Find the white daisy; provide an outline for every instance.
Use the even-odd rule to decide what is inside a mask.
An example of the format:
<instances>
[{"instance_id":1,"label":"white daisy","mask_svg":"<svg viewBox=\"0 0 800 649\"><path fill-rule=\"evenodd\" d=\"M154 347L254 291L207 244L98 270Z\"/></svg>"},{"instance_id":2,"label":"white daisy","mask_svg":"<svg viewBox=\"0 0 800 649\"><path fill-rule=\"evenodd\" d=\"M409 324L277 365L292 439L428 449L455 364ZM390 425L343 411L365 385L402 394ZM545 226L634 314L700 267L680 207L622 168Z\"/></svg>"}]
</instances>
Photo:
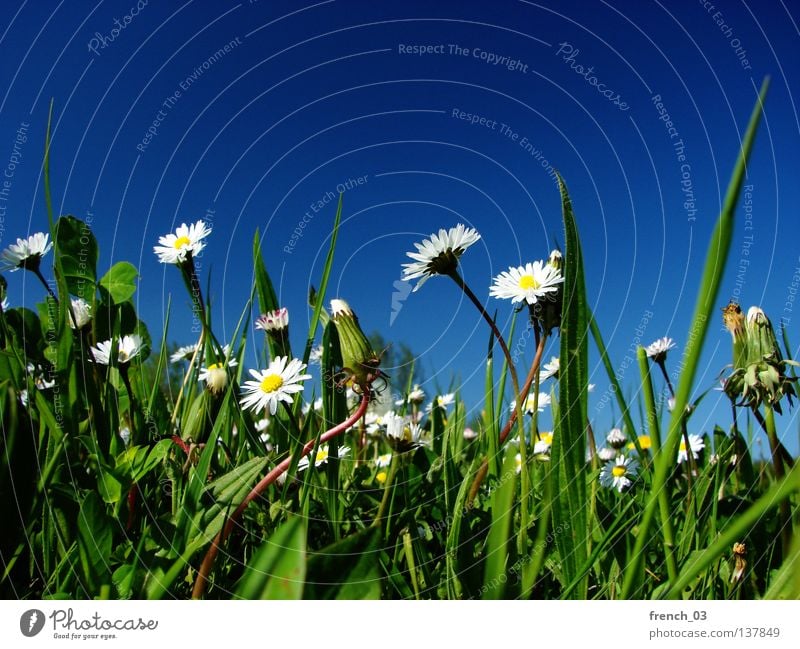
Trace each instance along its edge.
<instances>
[{"instance_id":1,"label":"white daisy","mask_svg":"<svg viewBox=\"0 0 800 649\"><path fill-rule=\"evenodd\" d=\"M540 371L540 382L548 379L552 377L558 377L560 366L560 359L557 357L551 357L551 360L543 366L543 371Z\"/></svg>"},{"instance_id":2,"label":"white daisy","mask_svg":"<svg viewBox=\"0 0 800 649\"><path fill-rule=\"evenodd\" d=\"M200 220L193 224L188 226L184 223L176 229L175 233L171 233L159 238L160 246L154 246L154 251L161 263L178 264L185 262L190 257L196 257L206 245L202 240L210 234L211 229L207 227L204 221Z\"/></svg>"},{"instance_id":3,"label":"white daisy","mask_svg":"<svg viewBox=\"0 0 800 649\"><path fill-rule=\"evenodd\" d=\"M122 440L124 445L128 446L130 442L131 432L128 427L124 427L119 430L119 435Z\"/></svg>"},{"instance_id":4,"label":"white daisy","mask_svg":"<svg viewBox=\"0 0 800 649\"><path fill-rule=\"evenodd\" d=\"M318 467L327 462L329 458L329 448L327 444L318 447L315 457L314 462L315 467ZM298 472L306 470L310 463L309 456L307 455L299 460L297 468ZM338 450L338 458L341 459L350 453L350 447L340 447Z\"/></svg>"},{"instance_id":5,"label":"white daisy","mask_svg":"<svg viewBox=\"0 0 800 649\"><path fill-rule=\"evenodd\" d=\"M38 270L41 259L52 247L53 243L49 241L49 235L44 233L39 232L29 236L25 239L18 238L16 244L12 244L4 250L1 257L3 265L3 270L15 271L21 268L33 270Z\"/></svg>"},{"instance_id":6,"label":"white daisy","mask_svg":"<svg viewBox=\"0 0 800 649\"><path fill-rule=\"evenodd\" d=\"M402 281L409 281L416 278L421 278L413 290L418 290L429 277L439 274L449 274L457 268L459 259L466 249L481 239L480 235L474 228L468 228L461 224L447 230L441 228L437 234L431 234L429 238L414 244L418 252L409 252L405 254L414 261L410 263L403 264Z\"/></svg>"},{"instance_id":7,"label":"white daisy","mask_svg":"<svg viewBox=\"0 0 800 649\"><path fill-rule=\"evenodd\" d=\"M522 458L520 453L515 454L515 470L517 474L521 473L522 465Z\"/></svg>"},{"instance_id":8,"label":"white daisy","mask_svg":"<svg viewBox=\"0 0 800 649\"><path fill-rule=\"evenodd\" d=\"M388 467L391 463L392 457L392 453L387 453L378 456L375 462L376 467L383 468Z\"/></svg>"},{"instance_id":9,"label":"white daisy","mask_svg":"<svg viewBox=\"0 0 800 649\"><path fill-rule=\"evenodd\" d=\"M619 449L626 445L627 440L626 436L621 429L617 428L613 428L606 437L606 441L611 447L615 449Z\"/></svg>"},{"instance_id":10,"label":"white daisy","mask_svg":"<svg viewBox=\"0 0 800 649\"><path fill-rule=\"evenodd\" d=\"M543 412L546 407L550 405L552 400L549 394L540 392L538 396L538 412ZM530 415L534 414L534 395L532 392L526 399L522 407L523 413ZM511 402L509 409L511 412L515 412L515 403Z\"/></svg>"},{"instance_id":11,"label":"white daisy","mask_svg":"<svg viewBox=\"0 0 800 649\"><path fill-rule=\"evenodd\" d=\"M434 401L428 404L425 409L428 413L432 412L434 405L439 408L446 410L449 406L453 404L455 400L455 393L448 393L446 394L437 396Z\"/></svg>"},{"instance_id":12,"label":"white daisy","mask_svg":"<svg viewBox=\"0 0 800 649\"><path fill-rule=\"evenodd\" d=\"M548 260L548 264L558 269L562 268L563 262L563 255L559 250L555 249L551 251Z\"/></svg>"},{"instance_id":13,"label":"white daisy","mask_svg":"<svg viewBox=\"0 0 800 649\"><path fill-rule=\"evenodd\" d=\"M407 398L399 399L394 403L399 407L404 405L407 403L411 404L420 405L425 399L425 392L421 389L419 385L415 384L413 388L408 394Z\"/></svg>"},{"instance_id":14,"label":"white daisy","mask_svg":"<svg viewBox=\"0 0 800 649\"><path fill-rule=\"evenodd\" d=\"M534 445L534 455L544 455L549 454L552 446L553 436L553 432L543 432L539 434L538 439Z\"/></svg>"},{"instance_id":15,"label":"white daisy","mask_svg":"<svg viewBox=\"0 0 800 649\"><path fill-rule=\"evenodd\" d=\"M605 464L600 474L600 482L603 487L617 489L620 493L631 485L636 477L639 466L638 462L631 457L627 457L623 455L618 455L614 461L610 461Z\"/></svg>"},{"instance_id":16,"label":"white daisy","mask_svg":"<svg viewBox=\"0 0 800 649\"><path fill-rule=\"evenodd\" d=\"M255 323L255 328L268 332L279 332L284 330L288 327L289 319L288 309L284 307L259 316ZM321 354L321 346L320 351Z\"/></svg>"},{"instance_id":17,"label":"white daisy","mask_svg":"<svg viewBox=\"0 0 800 649\"><path fill-rule=\"evenodd\" d=\"M262 371L250 370L250 374L255 380L245 381L239 404L258 413L269 407L270 414L275 415L279 401L291 403L295 394L304 390L301 382L313 378L308 374L301 374L307 366L297 359L289 361L288 357L276 357L270 364L267 369Z\"/></svg>"},{"instance_id":18,"label":"white daisy","mask_svg":"<svg viewBox=\"0 0 800 649\"><path fill-rule=\"evenodd\" d=\"M666 358L667 352L668 352L676 347L675 341L668 337L664 337L655 341L646 347L646 353L648 357L652 358L654 362L663 362Z\"/></svg>"},{"instance_id":19,"label":"white daisy","mask_svg":"<svg viewBox=\"0 0 800 649\"><path fill-rule=\"evenodd\" d=\"M190 360L194 355L198 347L197 343L193 345L183 346L177 349L170 357L170 363L177 363L186 360Z\"/></svg>"},{"instance_id":20,"label":"white daisy","mask_svg":"<svg viewBox=\"0 0 800 649\"><path fill-rule=\"evenodd\" d=\"M602 461L607 462L614 459L617 454L617 450L613 448L607 447L601 447L597 452L598 457Z\"/></svg>"},{"instance_id":21,"label":"white daisy","mask_svg":"<svg viewBox=\"0 0 800 649\"><path fill-rule=\"evenodd\" d=\"M478 433L471 428L470 427L466 427L463 432L463 436L466 441L472 441L478 437Z\"/></svg>"},{"instance_id":22,"label":"white daisy","mask_svg":"<svg viewBox=\"0 0 800 649\"><path fill-rule=\"evenodd\" d=\"M27 363L27 369L28 373L33 376L34 384L39 390L45 390L53 388L55 385L55 380L47 380L45 370L40 364L35 366L31 363Z\"/></svg>"},{"instance_id":23,"label":"white daisy","mask_svg":"<svg viewBox=\"0 0 800 649\"><path fill-rule=\"evenodd\" d=\"M382 418L386 427L386 433L387 439L392 447L401 452L407 451L419 445L422 433L420 426L411 422L409 418L400 416L390 411Z\"/></svg>"},{"instance_id":24,"label":"white daisy","mask_svg":"<svg viewBox=\"0 0 800 649\"><path fill-rule=\"evenodd\" d=\"M554 299L558 290L558 285L564 281L559 270L541 260L518 267L511 267L494 278L494 283L490 289L490 296L502 299L510 299L514 303L525 301L530 305L534 304L544 299Z\"/></svg>"},{"instance_id":25,"label":"white daisy","mask_svg":"<svg viewBox=\"0 0 800 649\"><path fill-rule=\"evenodd\" d=\"M305 403L303 404L302 409L303 414L308 414L313 408L313 411L321 411L323 406L323 400L321 397L314 400L313 404Z\"/></svg>"},{"instance_id":26,"label":"white daisy","mask_svg":"<svg viewBox=\"0 0 800 649\"><path fill-rule=\"evenodd\" d=\"M270 424L270 419L265 417L255 421L254 424L256 431L263 434L266 431Z\"/></svg>"},{"instance_id":27,"label":"white daisy","mask_svg":"<svg viewBox=\"0 0 800 649\"><path fill-rule=\"evenodd\" d=\"M73 323L73 317L68 317L68 321L71 328L81 329L91 321L91 307L83 298L72 298L71 301L72 311L75 322Z\"/></svg>"},{"instance_id":28,"label":"white daisy","mask_svg":"<svg viewBox=\"0 0 800 649\"><path fill-rule=\"evenodd\" d=\"M232 368L238 366L238 361L234 358L230 358L230 345L225 345L222 350L223 359L216 363L201 367L198 377L198 381L205 382L208 389L215 394L219 394L226 388L228 381L228 368Z\"/></svg>"},{"instance_id":29,"label":"white daisy","mask_svg":"<svg viewBox=\"0 0 800 649\"><path fill-rule=\"evenodd\" d=\"M118 343L117 358L117 363L121 365L128 363L142 351L143 345L143 339L137 334L124 336ZM109 365L112 349L112 340L108 340L98 344L97 347L92 347L90 351L94 361L103 365Z\"/></svg>"},{"instance_id":30,"label":"white daisy","mask_svg":"<svg viewBox=\"0 0 800 649\"><path fill-rule=\"evenodd\" d=\"M705 447L703 439L699 436L695 434L690 434L688 437L689 444L693 459L698 459L700 451L702 451ZM686 441L682 436L677 459L677 463L680 464L687 461L687 456Z\"/></svg>"}]
</instances>

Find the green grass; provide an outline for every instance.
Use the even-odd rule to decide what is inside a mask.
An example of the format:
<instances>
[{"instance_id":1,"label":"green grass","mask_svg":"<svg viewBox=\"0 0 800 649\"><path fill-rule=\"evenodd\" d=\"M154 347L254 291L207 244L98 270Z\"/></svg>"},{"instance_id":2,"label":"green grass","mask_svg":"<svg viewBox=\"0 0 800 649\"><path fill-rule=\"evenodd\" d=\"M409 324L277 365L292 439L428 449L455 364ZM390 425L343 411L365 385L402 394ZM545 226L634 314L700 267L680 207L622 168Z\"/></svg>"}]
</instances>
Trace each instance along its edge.
<instances>
[{"instance_id":1,"label":"green grass","mask_svg":"<svg viewBox=\"0 0 800 649\"><path fill-rule=\"evenodd\" d=\"M42 259L41 273L55 280L53 297L0 312L0 503L5 532L0 540L0 594L15 598L301 598L474 599L489 598L799 598L797 513L800 469L787 467L783 478L771 463L751 457L746 441L764 431L740 431L727 421L700 431L685 410L693 395L700 356L717 309L739 195L766 94L765 84L745 135L720 218L710 241L686 349L673 351L666 362L674 367L676 354L684 353L672 414L657 406L653 384L661 380L658 367L639 349L640 379L630 379L627 402L586 297L594 288L584 275L579 222L564 180L559 177L565 244L558 341L561 364L558 380L532 384L553 397L553 444L548 454L536 453L536 418L525 417L526 446L520 449L518 428L508 426L513 393L507 359L497 363L497 336L489 336L484 402L437 407L421 419L422 445L393 449L385 432L362 421L328 440L324 433L352 418L360 400L344 393L341 343L326 295L344 207L341 200L330 218L330 247L318 286L309 296L310 324L300 358L307 362L314 344L323 343L321 390L313 395L311 384L268 420L269 443L261 438L263 417L240 406L245 345L255 343L263 370L276 355L291 354L287 338L248 339L254 309L264 312L280 307L268 270L270 259L256 231L253 249L254 290L231 340L218 341L200 287L209 280L184 269L185 284L204 319L202 345L175 387L168 379L169 314L154 335L135 313L138 270L126 261L99 270L99 243L79 218L52 215L48 134L44 165L47 228L56 247ZM618 492L599 483L604 461L587 455L591 431L601 433L606 422L589 421L587 407L588 360L592 343L612 381L628 443L623 452L641 465L630 487ZM92 363L90 346L136 333L145 347L130 363ZM215 393L197 379L202 366L234 359ZM692 462L676 462L684 431L702 436L706 447ZM70 297L83 297L91 306L93 318L82 330L71 329ZM733 543L745 543L744 573L734 580ZM371 375L361 389L379 391L384 380ZM424 412L424 403L409 403L401 415ZM517 329L532 326L524 310L514 320ZM270 472L283 461L289 469L280 480ZM326 448L329 460L317 467L313 459ZM391 385L394 392L409 393L414 385ZM306 470L300 464L304 449L312 449ZM646 433L653 445L641 448L637 437ZM228 359L221 359L222 342L231 344ZM322 409L305 408L321 395ZM772 409L764 409L770 429L774 424ZM478 437L464 439L468 422ZM482 413L475 421L466 422L469 411ZM532 258L546 257L548 251L530 251ZM197 580L202 564L209 581ZM388 466L379 457L394 452ZM531 369L519 366L520 379Z\"/></svg>"}]
</instances>

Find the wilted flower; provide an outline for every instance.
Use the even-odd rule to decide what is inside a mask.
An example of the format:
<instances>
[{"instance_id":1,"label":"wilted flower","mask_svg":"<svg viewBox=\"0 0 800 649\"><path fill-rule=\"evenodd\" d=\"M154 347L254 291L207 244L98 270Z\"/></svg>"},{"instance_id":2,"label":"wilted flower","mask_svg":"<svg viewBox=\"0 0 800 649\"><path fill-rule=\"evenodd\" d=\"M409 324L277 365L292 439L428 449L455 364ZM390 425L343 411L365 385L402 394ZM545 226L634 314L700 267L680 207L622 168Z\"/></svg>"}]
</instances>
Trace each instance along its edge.
<instances>
[{"instance_id":1,"label":"wilted flower","mask_svg":"<svg viewBox=\"0 0 800 649\"><path fill-rule=\"evenodd\" d=\"M416 278L421 278L413 290L418 290L428 278L434 275L448 275L456 271L460 257L466 249L482 238L475 229L460 224L448 230L440 229L438 234L431 234L429 238L414 244L418 252L409 252L405 254L415 261L403 265L402 277L403 281L409 281Z\"/></svg>"}]
</instances>

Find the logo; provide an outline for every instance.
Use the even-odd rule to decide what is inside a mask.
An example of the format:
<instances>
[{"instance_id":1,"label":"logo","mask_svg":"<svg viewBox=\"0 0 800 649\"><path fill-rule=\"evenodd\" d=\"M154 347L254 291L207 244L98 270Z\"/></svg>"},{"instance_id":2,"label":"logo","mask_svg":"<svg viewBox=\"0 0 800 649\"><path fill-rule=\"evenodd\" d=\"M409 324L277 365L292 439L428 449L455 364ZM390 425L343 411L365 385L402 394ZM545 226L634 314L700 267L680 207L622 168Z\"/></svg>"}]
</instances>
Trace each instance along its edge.
<instances>
[{"instance_id":1,"label":"logo","mask_svg":"<svg viewBox=\"0 0 800 649\"><path fill-rule=\"evenodd\" d=\"M44 626L45 622L45 616L43 612L37 609L31 609L22 613L20 620L20 630L23 635L27 637L33 637L40 633Z\"/></svg>"}]
</instances>

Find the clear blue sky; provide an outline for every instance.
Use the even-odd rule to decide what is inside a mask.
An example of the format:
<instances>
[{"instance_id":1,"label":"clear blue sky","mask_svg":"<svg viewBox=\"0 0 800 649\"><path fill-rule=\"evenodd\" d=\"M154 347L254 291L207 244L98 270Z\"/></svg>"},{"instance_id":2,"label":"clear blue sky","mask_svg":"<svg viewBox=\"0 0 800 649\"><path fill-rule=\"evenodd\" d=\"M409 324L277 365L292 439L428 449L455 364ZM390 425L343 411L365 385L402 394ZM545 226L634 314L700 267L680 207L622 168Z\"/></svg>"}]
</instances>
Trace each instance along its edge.
<instances>
[{"instance_id":1,"label":"clear blue sky","mask_svg":"<svg viewBox=\"0 0 800 649\"><path fill-rule=\"evenodd\" d=\"M486 329L449 280L438 278L406 298L391 327L392 297L406 251L425 234L463 221L479 229L484 239L463 258L463 274L487 303L491 277L510 265L545 257L562 240L559 199L548 166L558 168L570 187L584 245L589 296L624 386L631 389L639 374L634 363L624 360L643 318L652 313L639 342L667 335L684 344L706 247L760 80L769 73L774 79L748 180L752 219L741 209L719 307L731 296L763 307L776 324L784 319L794 346L800 342L800 304L786 306L798 260L798 154L798 9L779 2L347 2L126 2L83 4L47 2L7 3L0 26L3 79L0 102L0 167L12 168L0 243L46 227L39 172L48 101L55 97L53 184L59 211L92 218L101 246L101 268L124 258L140 267L139 312L156 332L170 293L175 307L170 340L190 343L188 302L176 271L159 264L151 251L158 238L179 223L209 216L214 230L201 263L211 278L215 325L221 338L231 335L251 288L250 244L256 227L262 230L269 271L292 318L294 343L299 349L309 315L304 303L309 282L318 283L335 207L336 185L363 178L345 193L345 213L329 297L343 296L357 309L365 328L416 349L431 391L458 378L473 403L482 390ZM709 387L731 356L728 335L714 322L697 388ZM611 406L599 407L608 382L595 364L589 412L598 431L614 423ZM715 420L728 427L728 409L715 392L692 421L698 433ZM10 277L12 305L40 300L39 288L18 274ZM794 412L780 420L792 449L797 450L797 420ZM490 301L507 323L510 304ZM292 248L292 233L308 212L304 229Z\"/></svg>"}]
</instances>

